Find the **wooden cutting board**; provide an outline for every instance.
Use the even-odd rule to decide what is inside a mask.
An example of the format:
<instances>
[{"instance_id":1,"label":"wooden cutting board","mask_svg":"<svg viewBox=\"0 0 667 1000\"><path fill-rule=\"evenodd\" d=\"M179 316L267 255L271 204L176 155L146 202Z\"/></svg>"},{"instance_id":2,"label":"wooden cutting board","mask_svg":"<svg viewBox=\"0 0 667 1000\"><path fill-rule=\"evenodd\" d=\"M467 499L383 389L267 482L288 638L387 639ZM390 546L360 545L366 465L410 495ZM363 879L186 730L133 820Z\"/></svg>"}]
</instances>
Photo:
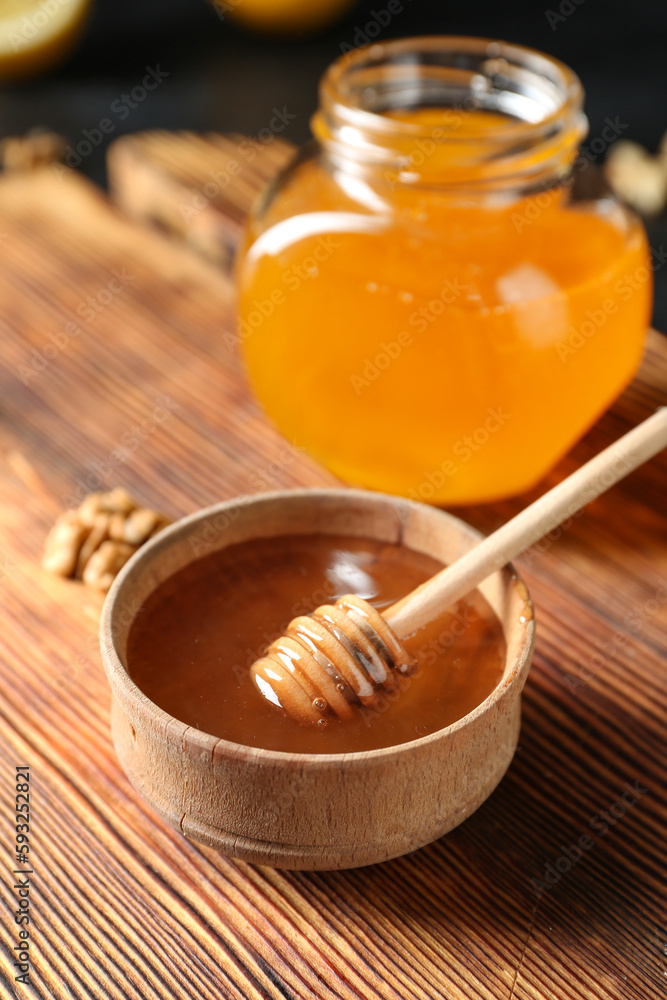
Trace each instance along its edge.
<instances>
[{"instance_id":1,"label":"wooden cutting board","mask_svg":"<svg viewBox=\"0 0 667 1000\"><path fill-rule=\"evenodd\" d=\"M415 998L656 998L664 996L665 878L664 874L667 573L666 455L634 474L518 563L531 589L538 616L537 652L526 690L520 748L506 778L488 802L456 831L417 853L379 866L336 873L283 873L231 861L189 842L166 826L138 799L117 764L109 736L109 694L97 650L96 625L101 599L80 585L48 576L39 566L43 538L55 516L81 492L118 483L173 517L239 493L293 486L331 485L335 478L284 442L262 417L221 334L233 324L233 292L223 273L188 250L124 217L84 180L48 170L0 181L0 753L5 873L1 881L3 970L0 997L223 998ZM490 530L667 400L667 342L653 334L641 372L627 393L531 496L459 512L479 528ZM32 986L14 986L10 957L17 935L12 870L14 767L31 766Z\"/></svg>"},{"instance_id":2,"label":"wooden cutting board","mask_svg":"<svg viewBox=\"0 0 667 1000\"><path fill-rule=\"evenodd\" d=\"M175 237L224 270L230 270L241 226L259 190L294 158L296 148L267 128L269 135L254 139L240 135L202 134L156 130L129 134L114 141L109 148L107 158L109 187L116 202L127 215Z\"/></svg>"}]
</instances>

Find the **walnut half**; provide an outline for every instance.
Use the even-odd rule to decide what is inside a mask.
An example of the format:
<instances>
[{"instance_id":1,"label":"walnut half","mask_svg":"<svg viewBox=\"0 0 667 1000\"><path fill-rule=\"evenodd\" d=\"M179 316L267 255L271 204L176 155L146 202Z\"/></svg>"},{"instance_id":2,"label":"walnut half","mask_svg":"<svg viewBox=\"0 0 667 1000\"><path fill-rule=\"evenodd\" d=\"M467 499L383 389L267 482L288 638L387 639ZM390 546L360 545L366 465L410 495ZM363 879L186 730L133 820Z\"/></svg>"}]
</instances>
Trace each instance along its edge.
<instances>
[{"instance_id":1,"label":"walnut half","mask_svg":"<svg viewBox=\"0 0 667 1000\"><path fill-rule=\"evenodd\" d=\"M107 592L119 570L141 545L171 522L166 516L152 509L139 507L124 488L117 488L107 492L92 493L86 497L78 509L69 511L60 516L46 538L42 563L43 568L56 574L81 580L88 585Z\"/></svg>"}]
</instances>

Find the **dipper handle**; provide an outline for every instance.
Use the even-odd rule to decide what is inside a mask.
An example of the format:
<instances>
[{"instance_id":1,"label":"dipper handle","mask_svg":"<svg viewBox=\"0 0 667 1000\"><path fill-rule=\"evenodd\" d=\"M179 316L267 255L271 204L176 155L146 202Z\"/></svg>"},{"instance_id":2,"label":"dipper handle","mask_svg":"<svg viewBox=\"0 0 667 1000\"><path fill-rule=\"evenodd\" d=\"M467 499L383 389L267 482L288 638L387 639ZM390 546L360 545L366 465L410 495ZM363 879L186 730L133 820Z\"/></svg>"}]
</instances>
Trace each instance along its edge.
<instances>
[{"instance_id":1,"label":"dipper handle","mask_svg":"<svg viewBox=\"0 0 667 1000\"><path fill-rule=\"evenodd\" d=\"M506 564L564 521L667 446L667 407L662 407L638 426L629 432L481 542L465 555L383 612L383 616L399 639L404 639L432 620L475 588L492 573Z\"/></svg>"}]
</instances>

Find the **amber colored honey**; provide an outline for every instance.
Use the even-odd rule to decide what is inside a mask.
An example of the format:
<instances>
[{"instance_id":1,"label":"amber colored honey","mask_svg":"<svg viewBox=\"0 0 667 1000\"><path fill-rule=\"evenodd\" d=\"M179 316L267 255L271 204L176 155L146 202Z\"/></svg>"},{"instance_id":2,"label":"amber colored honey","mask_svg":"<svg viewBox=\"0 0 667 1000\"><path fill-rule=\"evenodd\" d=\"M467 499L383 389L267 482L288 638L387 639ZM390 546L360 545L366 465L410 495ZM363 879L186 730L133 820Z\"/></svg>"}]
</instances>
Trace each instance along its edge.
<instances>
[{"instance_id":1,"label":"amber colored honey","mask_svg":"<svg viewBox=\"0 0 667 1000\"><path fill-rule=\"evenodd\" d=\"M492 499L523 491L538 481L599 416L632 377L641 355L652 295L645 236L639 223L610 201L574 202L568 185L517 196L511 188L471 194L465 184L478 181L490 164L465 167L465 153L497 129L501 116L474 113L462 118L451 144L443 142L425 159L432 174L456 153L455 186L401 183L389 173L368 178L328 165L323 156L299 164L279 187L265 211L250 224L239 265L239 332L250 380L264 408L286 436L350 482L435 502L460 503ZM395 114L407 122L451 124L452 111Z\"/></svg>"},{"instance_id":2,"label":"amber colored honey","mask_svg":"<svg viewBox=\"0 0 667 1000\"><path fill-rule=\"evenodd\" d=\"M215 736L246 745L290 752L330 753L366 750L408 742L438 730L469 713L492 692L502 678L507 650L500 623L479 592L405 643L420 663L417 673L401 682L401 691L383 699L378 711L356 707L353 720L331 720L324 730L300 726L262 698L250 680L249 667L292 618L346 593L355 592L380 608L388 606L441 568L440 562L399 546L345 536L286 536L240 544L195 561L166 581L150 595L131 628L126 659L130 676L152 701L182 722Z\"/></svg>"}]
</instances>

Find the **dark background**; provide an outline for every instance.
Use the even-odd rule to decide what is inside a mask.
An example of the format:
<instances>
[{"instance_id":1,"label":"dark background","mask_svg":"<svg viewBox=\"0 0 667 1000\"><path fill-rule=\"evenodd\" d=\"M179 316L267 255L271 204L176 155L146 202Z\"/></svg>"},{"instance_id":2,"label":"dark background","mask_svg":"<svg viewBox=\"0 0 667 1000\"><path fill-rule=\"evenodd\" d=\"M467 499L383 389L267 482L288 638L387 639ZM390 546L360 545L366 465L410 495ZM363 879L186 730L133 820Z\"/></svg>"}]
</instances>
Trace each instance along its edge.
<instances>
[{"instance_id":1,"label":"dark background","mask_svg":"<svg viewBox=\"0 0 667 1000\"><path fill-rule=\"evenodd\" d=\"M82 129L94 129L120 95L140 84L148 66L159 68L170 75L121 121L114 115L114 132L80 164L82 171L104 184L104 145L123 133L153 127L255 132L267 125L275 106L296 115L283 135L298 144L309 138L309 119L317 103L317 80L328 64L341 53L341 44L354 45L376 12L386 9L386 0L356 3L341 20L321 33L287 38L254 34L235 25L227 15L222 18L206 0L97 0L89 25L75 52L56 70L37 79L0 87L0 130L4 135L21 133L38 124L63 133L74 144L83 137ZM519 0L513 3L436 0L403 0L403 8L376 37L442 33L496 37L536 47L564 60L579 74L585 87L591 139L599 135L608 116L626 125L621 137L637 140L654 152L667 126L667 0ZM656 325L667 330L667 273L656 273ZM652 245L667 244L667 223L663 217L647 224ZM546 11L564 16L552 27Z\"/></svg>"}]
</instances>

